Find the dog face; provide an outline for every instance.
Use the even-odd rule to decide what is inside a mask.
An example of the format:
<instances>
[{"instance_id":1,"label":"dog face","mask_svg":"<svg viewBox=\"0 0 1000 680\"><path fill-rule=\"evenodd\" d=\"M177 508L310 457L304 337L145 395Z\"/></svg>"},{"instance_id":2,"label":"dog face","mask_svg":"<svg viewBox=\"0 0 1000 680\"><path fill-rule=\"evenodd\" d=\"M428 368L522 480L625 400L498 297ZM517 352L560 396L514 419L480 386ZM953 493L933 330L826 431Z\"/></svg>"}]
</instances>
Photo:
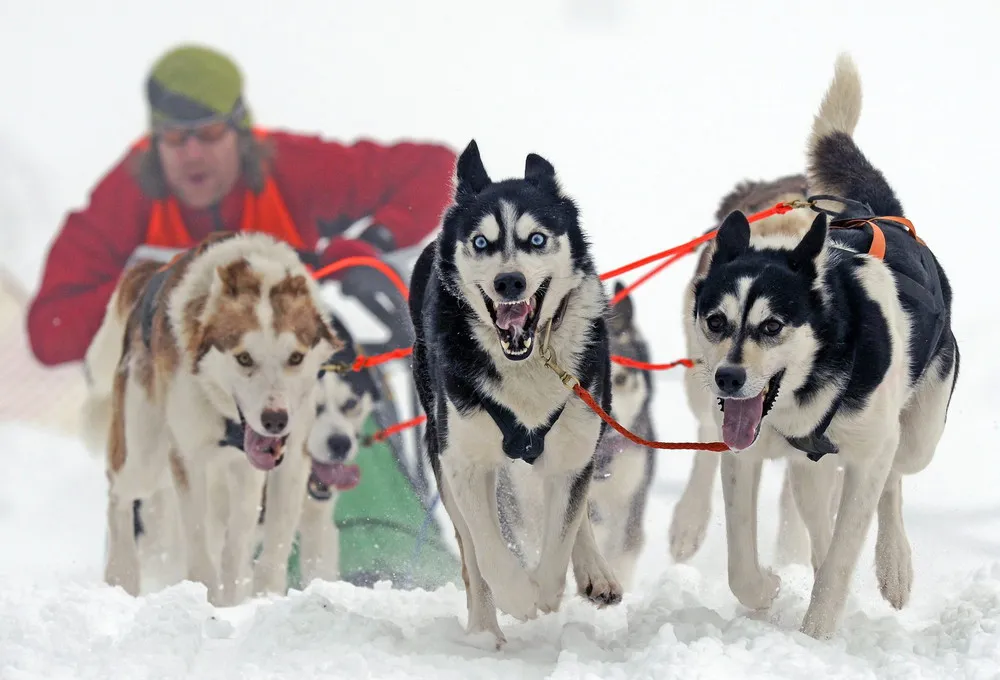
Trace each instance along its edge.
<instances>
[{"instance_id":1,"label":"dog face","mask_svg":"<svg viewBox=\"0 0 1000 680\"><path fill-rule=\"evenodd\" d=\"M444 283L452 293L470 304L479 322L476 336L487 350L498 345L507 360L518 361L529 357L533 348L536 331L554 317L560 305L593 266L589 259L575 204L560 191L553 166L540 156L531 153L526 157L524 179L510 179L494 183L485 170L474 140L458 159L455 201L446 213L439 242L439 270Z\"/></svg>"},{"instance_id":2,"label":"dog face","mask_svg":"<svg viewBox=\"0 0 1000 680\"><path fill-rule=\"evenodd\" d=\"M341 344L318 312L314 291L304 274L293 274L276 262L241 259L217 268L211 291L206 302L208 314L200 335L195 368L197 375L213 389L228 394L235 400L244 429L244 450L255 467L268 470L280 462L283 442L299 418L312 417L312 405L305 402L313 397L320 364Z\"/></svg>"},{"instance_id":3,"label":"dog face","mask_svg":"<svg viewBox=\"0 0 1000 680\"><path fill-rule=\"evenodd\" d=\"M613 416L626 427L632 427L647 403L652 393L651 377L648 371L631 368L612 362L611 367ZM649 362L649 348L634 323L634 306L631 296L626 296L611 309L608 321L609 343L611 354L625 357L644 362ZM616 282L614 290L616 296L624 287L620 282Z\"/></svg>"},{"instance_id":4,"label":"dog face","mask_svg":"<svg viewBox=\"0 0 1000 680\"><path fill-rule=\"evenodd\" d=\"M693 318L696 339L702 354L702 369L708 388L721 400L723 440L732 450L741 450L753 445L759 434L761 422L775 403L783 377L790 371L800 376L810 366L818 348L813 329L814 315L822 310L819 277L827 228L825 215L819 215L802 238L796 242L785 237L763 238L760 243L752 243L749 224L742 212L734 211L723 222L716 237L716 249L705 276L695 283Z\"/></svg>"},{"instance_id":5,"label":"dog face","mask_svg":"<svg viewBox=\"0 0 1000 680\"><path fill-rule=\"evenodd\" d=\"M358 452L362 430L381 394L370 370L340 373L332 370L321 371L317 386L316 417L307 442L307 451L312 460L312 474L323 486L346 490L356 486L360 478L360 469L353 463ZM345 347L330 358L329 364L351 365L358 356L350 335L339 319L333 318L331 324L338 336L345 339Z\"/></svg>"}]
</instances>

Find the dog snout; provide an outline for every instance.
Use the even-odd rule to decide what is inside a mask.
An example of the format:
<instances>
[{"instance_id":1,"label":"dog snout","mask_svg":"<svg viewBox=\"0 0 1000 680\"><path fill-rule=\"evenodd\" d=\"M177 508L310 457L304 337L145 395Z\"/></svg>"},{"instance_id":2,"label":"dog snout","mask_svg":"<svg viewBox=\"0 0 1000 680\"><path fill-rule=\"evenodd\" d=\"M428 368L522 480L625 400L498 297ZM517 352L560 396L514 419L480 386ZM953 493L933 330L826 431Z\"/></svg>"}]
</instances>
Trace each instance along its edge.
<instances>
[{"instance_id":1,"label":"dog snout","mask_svg":"<svg viewBox=\"0 0 1000 680\"><path fill-rule=\"evenodd\" d=\"M278 434L285 430L288 424L288 414L287 410L267 409L262 411L261 416L261 423L265 430L270 434Z\"/></svg>"},{"instance_id":2,"label":"dog snout","mask_svg":"<svg viewBox=\"0 0 1000 680\"><path fill-rule=\"evenodd\" d=\"M507 300L518 300L523 296L527 286L525 276L519 272L505 272L497 275L494 280L494 287L498 295Z\"/></svg>"},{"instance_id":3,"label":"dog snout","mask_svg":"<svg viewBox=\"0 0 1000 680\"><path fill-rule=\"evenodd\" d=\"M348 436L340 434L330 435L327 441L327 446L332 460L339 461L346 459L350 451L352 444L351 440Z\"/></svg>"},{"instance_id":4,"label":"dog snout","mask_svg":"<svg viewBox=\"0 0 1000 680\"><path fill-rule=\"evenodd\" d=\"M735 394L741 390L746 382L746 372L744 368L737 366L723 366L718 368L715 374L715 382L721 393L725 395L731 395Z\"/></svg>"}]
</instances>

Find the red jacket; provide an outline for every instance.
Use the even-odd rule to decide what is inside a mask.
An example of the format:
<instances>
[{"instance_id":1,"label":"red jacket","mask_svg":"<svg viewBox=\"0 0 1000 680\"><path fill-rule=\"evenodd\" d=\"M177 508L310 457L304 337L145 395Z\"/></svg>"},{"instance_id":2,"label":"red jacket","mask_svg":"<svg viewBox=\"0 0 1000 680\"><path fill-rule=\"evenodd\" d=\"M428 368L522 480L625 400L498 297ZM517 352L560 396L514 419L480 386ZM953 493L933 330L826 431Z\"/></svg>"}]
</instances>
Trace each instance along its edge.
<instances>
[{"instance_id":1,"label":"red jacket","mask_svg":"<svg viewBox=\"0 0 1000 680\"><path fill-rule=\"evenodd\" d=\"M314 137L274 132L269 134L274 150L271 175L305 246L312 252L320 237L318 221L344 220L348 224L366 216L391 231L399 249L418 243L439 225L439 220L450 199L455 153L441 145L406 143L384 146L365 141L348 146ZM41 286L28 311L27 329L32 350L39 361L49 366L82 359L102 321L108 300L132 252L145 242L154 202L142 193L130 170L132 150L96 186L85 209L70 213L50 248ZM221 202L222 219L226 230L239 230L246 188L241 180ZM214 230L213 217L209 210L194 210L181 206L182 220L196 243ZM349 254L377 255L377 251L364 242L335 238L319 259L324 264Z\"/></svg>"}]
</instances>

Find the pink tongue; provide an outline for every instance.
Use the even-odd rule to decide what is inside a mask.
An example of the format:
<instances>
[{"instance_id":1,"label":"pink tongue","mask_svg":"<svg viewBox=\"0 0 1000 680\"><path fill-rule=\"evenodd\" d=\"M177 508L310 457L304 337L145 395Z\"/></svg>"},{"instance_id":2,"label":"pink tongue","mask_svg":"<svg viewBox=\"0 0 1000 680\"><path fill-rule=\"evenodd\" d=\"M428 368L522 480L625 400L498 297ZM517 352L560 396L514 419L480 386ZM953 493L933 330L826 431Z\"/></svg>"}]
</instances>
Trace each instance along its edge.
<instances>
[{"instance_id":1,"label":"pink tongue","mask_svg":"<svg viewBox=\"0 0 1000 680\"><path fill-rule=\"evenodd\" d=\"M723 439L725 444L735 451L745 449L753 444L759 424L762 418L764 397L763 392L756 397L749 399L724 399L723 418Z\"/></svg>"},{"instance_id":2,"label":"pink tongue","mask_svg":"<svg viewBox=\"0 0 1000 680\"><path fill-rule=\"evenodd\" d=\"M360 470L359 466L354 464L348 465L340 463L325 464L314 461L312 465L313 474L326 486L332 486L342 491L352 489L359 483L360 477Z\"/></svg>"},{"instance_id":3,"label":"pink tongue","mask_svg":"<svg viewBox=\"0 0 1000 680\"><path fill-rule=\"evenodd\" d=\"M510 330L511 326L515 326L519 329L523 329L528 316L531 310L531 307L528 301L508 305L504 304L497 306L497 311L496 326L504 330Z\"/></svg>"},{"instance_id":4,"label":"pink tongue","mask_svg":"<svg viewBox=\"0 0 1000 680\"><path fill-rule=\"evenodd\" d=\"M283 453L281 439L277 437L268 437L261 435L247 425L244 430L244 450L250 462L255 468L266 471L274 468L281 460Z\"/></svg>"}]
</instances>

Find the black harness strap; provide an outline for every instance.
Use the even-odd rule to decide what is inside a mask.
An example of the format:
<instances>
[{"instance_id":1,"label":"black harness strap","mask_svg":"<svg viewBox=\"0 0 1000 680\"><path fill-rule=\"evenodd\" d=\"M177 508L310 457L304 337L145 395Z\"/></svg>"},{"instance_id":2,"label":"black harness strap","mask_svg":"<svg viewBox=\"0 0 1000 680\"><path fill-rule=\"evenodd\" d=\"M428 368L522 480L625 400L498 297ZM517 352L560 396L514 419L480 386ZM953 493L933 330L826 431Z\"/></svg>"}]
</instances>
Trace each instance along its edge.
<instances>
[{"instance_id":1,"label":"black harness strap","mask_svg":"<svg viewBox=\"0 0 1000 680\"><path fill-rule=\"evenodd\" d=\"M483 406L495 422L503 437L503 449L506 456L513 460L521 460L533 465L543 452L545 437L561 415L565 407L565 402L555 411L550 416L546 423L533 430L528 430L516 417L511 410L485 397L482 399Z\"/></svg>"},{"instance_id":2,"label":"black harness strap","mask_svg":"<svg viewBox=\"0 0 1000 680\"><path fill-rule=\"evenodd\" d=\"M158 271L151 277L144 289L140 304L140 316L142 339L146 348L151 350L151 342L154 318L157 308L157 297L166 280L169 270L165 268Z\"/></svg>"}]
</instances>

